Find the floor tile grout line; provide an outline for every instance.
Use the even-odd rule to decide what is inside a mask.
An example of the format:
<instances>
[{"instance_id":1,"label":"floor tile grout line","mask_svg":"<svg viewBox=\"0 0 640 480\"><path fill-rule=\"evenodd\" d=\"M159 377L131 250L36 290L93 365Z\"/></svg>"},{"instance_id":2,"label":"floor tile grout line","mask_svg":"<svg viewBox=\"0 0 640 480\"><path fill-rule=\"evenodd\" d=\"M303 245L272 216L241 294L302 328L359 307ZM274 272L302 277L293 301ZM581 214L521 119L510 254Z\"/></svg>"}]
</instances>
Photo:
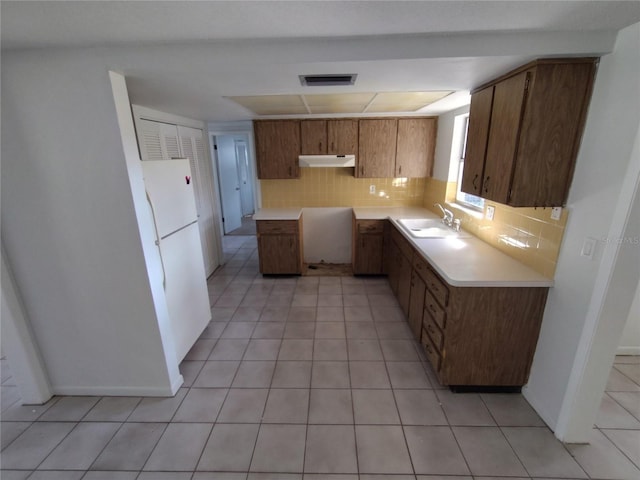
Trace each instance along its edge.
<instances>
[{"instance_id":1,"label":"floor tile grout line","mask_svg":"<svg viewBox=\"0 0 640 480\"><path fill-rule=\"evenodd\" d=\"M353 386L351 380L351 370L350 366L351 364L349 346L348 341L349 340L345 339L346 352L347 356L347 363L349 371L349 395L351 403L351 410L353 422L354 447L355 451L356 465L356 470L358 477L361 472L360 460L358 450L358 442L356 424L355 409L353 395ZM346 335L346 317L345 306L342 307L343 317L343 321L345 325L345 337Z\"/></svg>"},{"instance_id":2,"label":"floor tile grout line","mask_svg":"<svg viewBox=\"0 0 640 480\"><path fill-rule=\"evenodd\" d=\"M638 469L640 469L640 461L637 463L624 452L603 430L615 430L613 429L601 429L596 427L596 429L602 433L606 438L623 456L629 460L631 464L635 466ZM638 431L636 430L626 430L620 429L618 430L625 431Z\"/></svg>"},{"instance_id":3,"label":"floor tile grout line","mask_svg":"<svg viewBox=\"0 0 640 480\"><path fill-rule=\"evenodd\" d=\"M638 387L640 387L640 384L639 384L631 377L618 368L619 365L626 365L624 364L615 364L615 362L612 366L612 368L613 368L627 379L632 383Z\"/></svg>"},{"instance_id":4,"label":"floor tile grout line","mask_svg":"<svg viewBox=\"0 0 640 480\"><path fill-rule=\"evenodd\" d=\"M612 393L636 393L638 394L638 398L640 401L640 392L611 392L605 391L603 395L607 395L613 401L628 413L634 418L640 422L640 418L628 409L622 404L614 397L609 394ZM601 427L596 427L599 428Z\"/></svg>"}]
</instances>

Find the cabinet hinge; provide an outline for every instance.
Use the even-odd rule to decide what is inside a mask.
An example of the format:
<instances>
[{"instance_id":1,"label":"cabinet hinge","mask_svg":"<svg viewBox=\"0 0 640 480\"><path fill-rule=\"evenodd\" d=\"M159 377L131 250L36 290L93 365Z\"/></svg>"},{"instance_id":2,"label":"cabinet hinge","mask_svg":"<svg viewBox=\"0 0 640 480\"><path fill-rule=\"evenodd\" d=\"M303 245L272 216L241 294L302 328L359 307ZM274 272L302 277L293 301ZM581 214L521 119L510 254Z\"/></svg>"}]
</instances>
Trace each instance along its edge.
<instances>
[{"instance_id":1,"label":"cabinet hinge","mask_svg":"<svg viewBox=\"0 0 640 480\"><path fill-rule=\"evenodd\" d=\"M214 144L213 148L214 146L214 150L218 151L216 150L218 149L216 144Z\"/></svg>"},{"instance_id":2,"label":"cabinet hinge","mask_svg":"<svg viewBox=\"0 0 640 480\"><path fill-rule=\"evenodd\" d=\"M225 218L223 216L222 218L222 222L224 223L225 222Z\"/></svg>"}]
</instances>

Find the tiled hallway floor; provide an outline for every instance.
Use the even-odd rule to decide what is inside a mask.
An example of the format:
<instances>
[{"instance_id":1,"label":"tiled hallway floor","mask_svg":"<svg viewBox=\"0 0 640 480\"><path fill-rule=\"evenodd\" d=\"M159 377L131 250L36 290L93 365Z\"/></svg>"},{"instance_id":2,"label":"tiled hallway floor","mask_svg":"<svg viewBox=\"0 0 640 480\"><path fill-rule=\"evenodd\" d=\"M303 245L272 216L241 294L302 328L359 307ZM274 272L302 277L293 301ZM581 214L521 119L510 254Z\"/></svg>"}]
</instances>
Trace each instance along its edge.
<instances>
[{"instance_id":1,"label":"tiled hallway floor","mask_svg":"<svg viewBox=\"0 0 640 480\"><path fill-rule=\"evenodd\" d=\"M452 480L475 477L639 479L640 473L640 366L635 357L621 357L613 370L590 446L563 446L519 394L453 394L438 385L410 332L385 279L338 277L263 278L258 275L255 237L224 237L227 262L209 281L213 320L180 367L186 382L174 399L61 397L37 407L9 405L2 411L2 479L50 479L301 480L424 480L444 476Z\"/></svg>"}]
</instances>

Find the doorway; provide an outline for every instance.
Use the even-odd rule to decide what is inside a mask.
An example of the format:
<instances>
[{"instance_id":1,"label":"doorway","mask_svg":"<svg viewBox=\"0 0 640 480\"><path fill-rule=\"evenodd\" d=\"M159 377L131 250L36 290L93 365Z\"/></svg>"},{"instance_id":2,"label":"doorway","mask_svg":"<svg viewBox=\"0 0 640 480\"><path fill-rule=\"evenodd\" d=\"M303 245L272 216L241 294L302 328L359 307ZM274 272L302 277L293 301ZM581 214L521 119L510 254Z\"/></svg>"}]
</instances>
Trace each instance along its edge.
<instances>
[{"instance_id":1,"label":"doorway","mask_svg":"<svg viewBox=\"0 0 640 480\"><path fill-rule=\"evenodd\" d=\"M254 191L250 165L249 143L248 134L230 134L228 135L215 135L214 138L219 188L222 210L224 235L228 235L243 227L243 220L251 216L255 211Z\"/></svg>"}]
</instances>

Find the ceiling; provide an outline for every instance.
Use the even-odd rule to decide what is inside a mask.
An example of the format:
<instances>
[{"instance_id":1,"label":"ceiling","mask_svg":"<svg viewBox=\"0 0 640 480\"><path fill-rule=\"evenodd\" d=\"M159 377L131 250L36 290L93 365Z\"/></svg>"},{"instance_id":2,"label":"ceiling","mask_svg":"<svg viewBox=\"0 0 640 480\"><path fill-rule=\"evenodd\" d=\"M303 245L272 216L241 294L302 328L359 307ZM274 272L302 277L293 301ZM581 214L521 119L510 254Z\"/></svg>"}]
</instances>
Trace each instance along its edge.
<instances>
[{"instance_id":1,"label":"ceiling","mask_svg":"<svg viewBox=\"0 0 640 480\"><path fill-rule=\"evenodd\" d=\"M188 117L211 121L247 120L257 115L226 98L236 96L338 94L375 92L458 91L418 111L425 114L438 114L468 102L468 90L516 66L542 56L602 55L612 51L617 31L640 20L640 1L338 1L196 1L140 2L116 1L14 2L3 0L0 4L2 57L35 54L24 50L47 49L48 55L70 55L103 64L126 75L131 102ZM299 83L299 74L358 73L356 85L344 87L304 87Z\"/></svg>"}]
</instances>

